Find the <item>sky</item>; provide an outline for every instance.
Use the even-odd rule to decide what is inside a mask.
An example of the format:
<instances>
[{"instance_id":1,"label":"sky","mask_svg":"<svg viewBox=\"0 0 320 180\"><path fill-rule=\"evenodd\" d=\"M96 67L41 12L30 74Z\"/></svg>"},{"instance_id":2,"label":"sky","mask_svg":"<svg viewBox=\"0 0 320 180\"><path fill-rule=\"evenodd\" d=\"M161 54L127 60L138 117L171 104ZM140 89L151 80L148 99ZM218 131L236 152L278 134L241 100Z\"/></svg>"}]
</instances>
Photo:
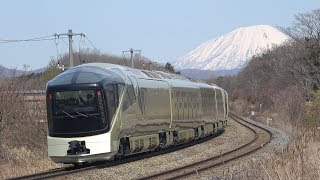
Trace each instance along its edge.
<instances>
[{"instance_id":1,"label":"sky","mask_svg":"<svg viewBox=\"0 0 320 180\"><path fill-rule=\"evenodd\" d=\"M26 39L47 36L56 33L67 33L70 28L75 33L85 33L94 46L102 53L121 56L123 50L127 50L131 48L142 50L142 55L160 63L173 62L181 56L206 41L227 33L239 27L265 24L276 26L288 27L293 23L295 13L303 13L320 8L320 0L299 1L295 0L269 0L265 1L249 0L234 1L228 0L219 1L215 0L163 0L159 1L141 0L132 1L118 0L111 1L107 0L86 0L57 0L53 1L35 0L22 1L14 0L1 1L0 20L0 39ZM50 60L68 51L67 43L61 40L59 41L17 42L13 43L0 43L0 65L11 68L22 68L24 64L29 66L33 70L47 66ZM94 48L88 41L81 40L79 36L74 36L74 48L75 52L81 48Z\"/></svg>"}]
</instances>

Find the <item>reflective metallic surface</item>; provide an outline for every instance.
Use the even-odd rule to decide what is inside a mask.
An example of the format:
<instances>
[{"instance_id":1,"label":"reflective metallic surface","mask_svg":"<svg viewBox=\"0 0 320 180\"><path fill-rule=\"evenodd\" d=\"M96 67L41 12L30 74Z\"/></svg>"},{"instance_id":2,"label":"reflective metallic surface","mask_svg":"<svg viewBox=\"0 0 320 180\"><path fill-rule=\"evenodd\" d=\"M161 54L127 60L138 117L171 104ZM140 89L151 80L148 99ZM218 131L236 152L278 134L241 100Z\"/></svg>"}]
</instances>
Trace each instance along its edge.
<instances>
[{"instance_id":1,"label":"reflective metallic surface","mask_svg":"<svg viewBox=\"0 0 320 180\"><path fill-rule=\"evenodd\" d=\"M74 163L87 161L80 158L87 156L92 160L113 158L114 155L128 155L153 150L158 147L166 147L172 145L183 143L200 138L224 129L227 123L228 108L227 93L218 86L190 80L182 76L162 72L139 70L117 65L104 63L92 63L81 65L71 69L69 73L80 71L87 69L101 71L107 71L99 74L109 74L112 76L99 76L98 82L90 82L95 84L105 95L103 104L105 111L108 115L108 128L100 133L78 137L54 137L48 136L48 140L49 156L56 162L63 162L65 157L65 163ZM68 145L69 141L84 141L90 150L90 154L67 155ZM48 86L47 92L60 90L71 84L55 85L54 79ZM79 79L79 81L90 81L90 79L83 80ZM49 100L48 111L51 111ZM116 74L117 78L113 78L112 74ZM81 83L76 87L81 88ZM87 86L84 82L83 87ZM68 70L64 73L68 74ZM50 122L50 114L48 116ZM107 138L99 138L105 136Z\"/></svg>"}]
</instances>

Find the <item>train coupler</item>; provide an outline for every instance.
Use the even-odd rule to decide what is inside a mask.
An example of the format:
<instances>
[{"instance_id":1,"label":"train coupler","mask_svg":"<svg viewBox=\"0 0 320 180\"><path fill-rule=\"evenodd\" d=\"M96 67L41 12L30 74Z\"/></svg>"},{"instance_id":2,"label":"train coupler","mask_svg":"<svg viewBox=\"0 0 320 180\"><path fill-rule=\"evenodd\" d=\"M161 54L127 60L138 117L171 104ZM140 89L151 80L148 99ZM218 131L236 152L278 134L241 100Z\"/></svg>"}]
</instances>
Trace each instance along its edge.
<instances>
[{"instance_id":1,"label":"train coupler","mask_svg":"<svg viewBox=\"0 0 320 180\"><path fill-rule=\"evenodd\" d=\"M85 141L75 141L77 140L68 142L69 146L69 149L67 151L67 155L73 155L86 154L90 154L90 149L86 148L86 146Z\"/></svg>"}]
</instances>

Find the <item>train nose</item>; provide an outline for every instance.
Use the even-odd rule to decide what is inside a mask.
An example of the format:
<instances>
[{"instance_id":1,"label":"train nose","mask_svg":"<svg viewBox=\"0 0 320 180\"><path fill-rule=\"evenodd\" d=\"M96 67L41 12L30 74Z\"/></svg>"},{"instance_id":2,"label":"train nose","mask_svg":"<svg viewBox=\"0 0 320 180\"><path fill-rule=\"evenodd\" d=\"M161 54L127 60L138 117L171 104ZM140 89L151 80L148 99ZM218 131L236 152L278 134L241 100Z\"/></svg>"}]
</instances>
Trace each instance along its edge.
<instances>
[{"instance_id":1,"label":"train nose","mask_svg":"<svg viewBox=\"0 0 320 180\"><path fill-rule=\"evenodd\" d=\"M69 149L67 151L67 155L73 155L86 154L90 154L90 149L86 148L86 146L85 141L77 141L76 140L68 142L69 146Z\"/></svg>"}]
</instances>

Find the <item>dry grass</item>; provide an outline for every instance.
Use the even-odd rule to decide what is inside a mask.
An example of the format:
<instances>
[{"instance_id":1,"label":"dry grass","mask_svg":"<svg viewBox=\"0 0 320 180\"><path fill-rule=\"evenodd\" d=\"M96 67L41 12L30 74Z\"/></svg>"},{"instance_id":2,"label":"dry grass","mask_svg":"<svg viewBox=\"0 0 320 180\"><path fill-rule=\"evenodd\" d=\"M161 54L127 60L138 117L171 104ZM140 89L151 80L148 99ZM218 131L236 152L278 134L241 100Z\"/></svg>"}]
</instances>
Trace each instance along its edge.
<instances>
[{"instance_id":1,"label":"dry grass","mask_svg":"<svg viewBox=\"0 0 320 180\"><path fill-rule=\"evenodd\" d=\"M46 152L32 151L31 149L24 147L20 147L18 148L14 148L6 151L10 153L10 156L14 157L12 160L10 157L10 161L0 164L0 179L8 178L30 174L47 170L55 168L60 166L49 160L49 159L46 155L45 157ZM6 149L7 147L3 148Z\"/></svg>"},{"instance_id":2,"label":"dry grass","mask_svg":"<svg viewBox=\"0 0 320 180\"><path fill-rule=\"evenodd\" d=\"M20 119L21 122L16 122L12 124L6 128L1 132L0 157L0 179L30 174L43 171L54 168L59 166L49 160L47 153L47 145L46 141L47 129L47 122L45 116L45 102L28 102L27 104L28 110L22 111L24 119Z\"/></svg>"},{"instance_id":3,"label":"dry grass","mask_svg":"<svg viewBox=\"0 0 320 180\"><path fill-rule=\"evenodd\" d=\"M317 140L311 139L304 135L300 140L295 140L285 149L281 152L274 152L274 154L266 158L252 160L242 173L230 171L228 173L224 174L224 178L229 179L269 179L320 179L320 164L319 160L320 156L320 144Z\"/></svg>"},{"instance_id":4,"label":"dry grass","mask_svg":"<svg viewBox=\"0 0 320 180\"><path fill-rule=\"evenodd\" d=\"M314 123L305 124L302 120L292 122L291 118L287 115L268 111L270 112L265 112L254 118L255 120L260 122L282 130L291 135L292 139L291 143L281 151L275 151L267 157L251 161L244 172L239 172L229 171L222 176L226 179L320 179L320 150L319 131Z\"/></svg>"},{"instance_id":5,"label":"dry grass","mask_svg":"<svg viewBox=\"0 0 320 180\"><path fill-rule=\"evenodd\" d=\"M0 179L29 174L55 168L58 166L49 160L47 156L47 146L46 141L47 129L45 100L43 98L36 102L31 101L27 102L21 92L29 90L27 86L17 79L12 79L0 80L0 170ZM311 179L320 179L320 149L319 132L314 124L302 124L301 121L292 121L292 117L284 113L290 111L282 111L267 111L254 118L258 121L285 131L293 137L293 141L281 152L273 152L275 154L264 159L252 161L247 169L241 173L229 170L221 178L230 179ZM243 111L247 116L252 107L248 103L237 101L233 106L238 113Z\"/></svg>"},{"instance_id":6,"label":"dry grass","mask_svg":"<svg viewBox=\"0 0 320 180\"><path fill-rule=\"evenodd\" d=\"M0 79L0 156L0 179L30 174L36 172L54 168L57 166L48 158L47 151L47 145L46 141L47 131L46 110L45 99L41 98L36 101L27 101L24 92L31 90L30 84L27 83L23 77L10 77L12 78Z\"/></svg>"}]
</instances>

